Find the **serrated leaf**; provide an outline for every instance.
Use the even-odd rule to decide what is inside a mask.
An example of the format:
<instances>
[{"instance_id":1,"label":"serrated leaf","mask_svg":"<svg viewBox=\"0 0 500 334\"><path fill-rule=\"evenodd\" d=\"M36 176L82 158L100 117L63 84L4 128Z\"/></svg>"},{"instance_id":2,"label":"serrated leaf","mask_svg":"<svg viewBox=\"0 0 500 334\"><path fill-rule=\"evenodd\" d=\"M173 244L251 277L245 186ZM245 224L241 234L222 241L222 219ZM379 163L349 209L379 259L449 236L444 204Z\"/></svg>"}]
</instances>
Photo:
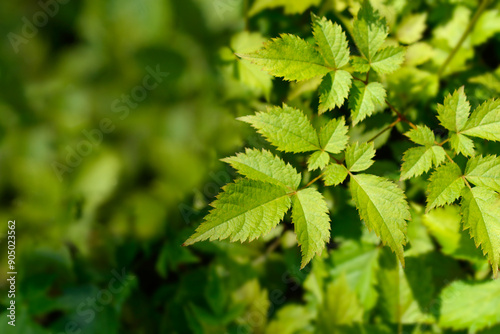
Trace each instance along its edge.
<instances>
[{"instance_id":1,"label":"serrated leaf","mask_svg":"<svg viewBox=\"0 0 500 334\"><path fill-rule=\"evenodd\" d=\"M500 198L499 194L488 188L479 186L467 190L464 195L461 203L464 225L465 229L470 229L470 233L474 240L477 248L481 245L484 254L487 254L493 270L494 277L497 277L500 260Z\"/></svg>"},{"instance_id":2,"label":"serrated leaf","mask_svg":"<svg viewBox=\"0 0 500 334\"><path fill-rule=\"evenodd\" d=\"M209 239L210 241L230 238L230 242L239 241L252 240L267 233L278 224L290 207L291 203L290 197L287 191L284 187L265 182L246 179L241 179L224 187L224 191L218 197L211 205L214 209L206 217L204 222L197 228L195 232L183 245L190 245L197 242Z\"/></svg>"},{"instance_id":3,"label":"serrated leaf","mask_svg":"<svg viewBox=\"0 0 500 334\"><path fill-rule=\"evenodd\" d=\"M451 131L458 132L462 130L465 126L469 117L470 105L468 101L464 91L464 87L462 86L451 95L449 94L445 99L443 104L438 104L437 113L438 111L438 118L443 127Z\"/></svg>"},{"instance_id":4,"label":"serrated leaf","mask_svg":"<svg viewBox=\"0 0 500 334\"><path fill-rule=\"evenodd\" d=\"M301 180L301 175L293 167L274 155L270 152L266 150L246 149L245 153L240 153L235 156L223 159L221 160L229 164L241 174L250 179L263 181L286 187L295 190L298 188Z\"/></svg>"},{"instance_id":5,"label":"serrated leaf","mask_svg":"<svg viewBox=\"0 0 500 334\"><path fill-rule=\"evenodd\" d=\"M310 79L318 76L322 76L334 69L326 64L326 62L319 52L309 43L297 36L288 34L284 34L277 38L273 39L269 42L265 44L264 48L256 52L248 54L237 54L242 58L247 59L253 63L260 66L273 76L282 77L286 80L293 81L298 81Z\"/></svg>"},{"instance_id":6,"label":"serrated leaf","mask_svg":"<svg viewBox=\"0 0 500 334\"><path fill-rule=\"evenodd\" d=\"M362 82L355 81L352 87L352 90L349 99L349 106L351 110L353 126L366 118L372 115L377 105L383 105L385 101L386 92L383 86L377 82L372 82L365 86Z\"/></svg>"},{"instance_id":7,"label":"serrated leaf","mask_svg":"<svg viewBox=\"0 0 500 334\"><path fill-rule=\"evenodd\" d=\"M319 141L321 146L324 150L333 154L339 153L345 149L348 141L348 135L347 137L348 128L345 124L345 119L342 117L338 119L333 119L328 122L325 126L323 126L319 132Z\"/></svg>"},{"instance_id":8,"label":"serrated leaf","mask_svg":"<svg viewBox=\"0 0 500 334\"><path fill-rule=\"evenodd\" d=\"M396 35L399 41L405 44L412 44L420 40L426 28L426 24L425 22L427 18L427 13L423 13L406 16L400 24L397 31Z\"/></svg>"},{"instance_id":9,"label":"serrated leaf","mask_svg":"<svg viewBox=\"0 0 500 334\"><path fill-rule=\"evenodd\" d=\"M349 62L349 48L345 33L343 31L340 25L333 23L325 18L313 17L313 34L317 44L319 51L329 66L335 69L339 69Z\"/></svg>"},{"instance_id":10,"label":"serrated leaf","mask_svg":"<svg viewBox=\"0 0 500 334\"><path fill-rule=\"evenodd\" d=\"M488 187L500 193L500 157L494 155L490 155L485 157L480 156L470 159L467 164L465 174L466 179L474 184L474 185Z\"/></svg>"},{"instance_id":11,"label":"serrated leaf","mask_svg":"<svg viewBox=\"0 0 500 334\"><path fill-rule=\"evenodd\" d=\"M445 158L445 152L443 148L439 146L422 146L408 149L404 154L403 159L403 163L401 167L401 180L405 180L414 177L419 176L428 171L432 168L433 164L437 166L443 162Z\"/></svg>"},{"instance_id":12,"label":"serrated leaf","mask_svg":"<svg viewBox=\"0 0 500 334\"><path fill-rule=\"evenodd\" d=\"M348 172L344 165L336 164L329 164L325 169L323 178L326 186L338 185L339 184L343 182L346 178L348 174Z\"/></svg>"},{"instance_id":13,"label":"serrated leaf","mask_svg":"<svg viewBox=\"0 0 500 334\"><path fill-rule=\"evenodd\" d=\"M370 62L371 67L377 72L381 74L386 74L391 73L398 69L404 61L405 55L405 48L401 47L386 47L375 54L375 55Z\"/></svg>"},{"instance_id":14,"label":"serrated leaf","mask_svg":"<svg viewBox=\"0 0 500 334\"><path fill-rule=\"evenodd\" d=\"M388 34L388 28L385 20L373 8L367 0L365 0L353 23L353 37L361 53L369 60L371 59L380 48L384 42Z\"/></svg>"},{"instance_id":15,"label":"serrated leaf","mask_svg":"<svg viewBox=\"0 0 500 334\"><path fill-rule=\"evenodd\" d=\"M364 143L360 144L356 142L356 143L347 147L345 154L346 166L349 171L354 172L359 172L367 169L375 162L372 160L375 155L375 151L373 142L369 143Z\"/></svg>"},{"instance_id":16,"label":"serrated leaf","mask_svg":"<svg viewBox=\"0 0 500 334\"><path fill-rule=\"evenodd\" d=\"M259 112L254 115L246 116L237 119L250 124L266 137L269 142L275 146L281 151L298 153L317 150L321 149L316 131L312 126L308 118L299 110L288 106L284 104L283 107L274 107L265 112Z\"/></svg>"},{"instance_id":17,"label":"serrated leaf","mask_svg":"<svg viewBox=\"0 0 500 334\"><path fill-rule=\"evenodd\" d=\"M440 296L441 303L439 323L441 326L456 329L467 329L472 332L475 332L500 322L498 310L500 309L500 280L493 280L480 283L470 283L462 281L458 281L454 282L443 290Z\"/></svg>"},{"instance_id":18,"label":"serrated leaf","mask_svg":"<svg viewBox=\"0 0 500 334\"><path fill-rule=\"evenodd\" d=\"M297 192L292 198L292 220L295 227L295 231L299 245L301 246L302 258L301 268L305 267L314 256L316 254L320 254L325 247L325 243L330 239L330 220L326 203L322 195L318 191L313 188L307 188Z\"/></svg>"},{"instance_id":19,"label":"serrated leaf","mask_svg":"<svg viewBox=\"0 0 500 334\"><path fill-rule=\"evenodd\" d=\"M406 221L410 220L411 216L405 196L402 190L394 183L384 178L375 175L360 174L351 176L350 188L352 196L361 217L369 229L374 231L380 237L384 244L387 244L396 254L404 267L403 245L406 245Z\"/></svg>"},{"instance_id":20,"label":"serrated leaf","mask_svg":"<svg viewBox=\"0 0 500 334\"><path fill-rule=\"evenodd\" d=\"M308 158L307 162L308 170L311 171L318 169L322 169L329 163L330 159L330 157L328 153L324 151L316 151Z\"/></svg>"},{"instance_id":21,"label":"serrated leaf","mask_svg":"<svg viewBox=\"0 0 500 334\"><path fill-rule=\"evenodd\" d=\"M341 107L348 96L349 91L352 83L352 77L350 73L346 71L342 70L339 70L330 72L324 76L320 85L319 88L320 97L319 114L321 114L336 107Z\"/></svg>"},{"instance_id":22,"label":"serrated leaf","mask_svg":"<svg viewBox=\"0 0 500 334\"><path fill-rule=\"evenodd\" d=\"M486 101L482 104L472 113L463 130L462 133L471 136L494 141L500 141L500 100L496 99Z\"/></svg>"},{"instance_id":23,"label":"serrated leaf","mask_svg":"<svg viewBox=\"0 0 500 334\"><path fill-rule=\"evenodd\" d=\"M467 157L470 157L475 155L474 146L473 140L460 133L454 133L452 132L449 137L450 139L450 145L453 150L458 154L460 153Z\"/></svg>"},{"instance_id":24,"label":"serrated leaf","mask_svg":"<svg viewBox=\"0 0 500 334\"><path fill-rule=\"evenodd\" d=\"M412 129L405 133L405 137L406 136L412 141L417 144L424 145L433 145L436 139L434 134L431 129L424 125L423 126L419 125L417 125L415 129Z\"/></svg>"},{"instance_id":25,"label":"serrated leaf","mask_svg":"<svg viewBox=\"0 0 500 334\"><path fill-rule=\"evenodd\" d=\"M459 166L455 163L450 162L437 168L435 172L431 176L429 180L427 204L426 212L427 212L436 207L442 206L453 202L460 197L461 190L465 187L465 183L462 177L462 172Z\"/></svg>"}]
</instances>

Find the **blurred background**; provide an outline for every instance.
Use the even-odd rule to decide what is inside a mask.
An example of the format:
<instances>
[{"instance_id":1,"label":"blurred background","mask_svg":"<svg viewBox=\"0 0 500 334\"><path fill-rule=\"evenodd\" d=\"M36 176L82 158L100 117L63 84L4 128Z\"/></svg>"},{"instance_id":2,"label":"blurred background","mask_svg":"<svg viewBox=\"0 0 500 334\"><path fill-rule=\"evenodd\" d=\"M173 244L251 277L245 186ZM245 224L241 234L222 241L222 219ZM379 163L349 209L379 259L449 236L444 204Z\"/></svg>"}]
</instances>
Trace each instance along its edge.
<instances>
[{"instance_id":1,"label":"blurred background","mask_svg":"<svg viewBox=\"0 0 500 334\"><path fill-rule=\"evenodd\" d=\"M233 54L257 49L269 38L285 32L310 37L310 11L347 26L359 7L359 1L133 0L19 0L0 3L0 215L0 332L29 334L72 333L313 333L311 319L320 313L319 327L328 328L328 316L320 318L325 276L334 279L329 291L344 291L346 286L356 292L363 307L369 311L378 305L375 269L381 265L396 268L360 221L344 187L325 191L332 213L334 239L330 246L332 254L299 271L300 256L289 219L269 235L251 243L205 242L189 247L180 246L199 224L219 190L237 175L218 160L248 147L269 147L260 136L235 118L285 101L312 115L317 110L316 81L296 84L274 79L247 62L238 61ZM377 0L372 3L387 16L393 43L411 44L405 67L384 82L395 104L417 121L437 124L432 110L444 94L466 83L473 106L499 93L500 18L497 4L491 5L487 17L472 34L446 70L446 78L435 74L461 35L480 2L473 0ZM458 278L482 279L488 275L488 264L460 229L458 213L447 209L427 218L422 215L423 178L408 185L416 219L409 232L416 268L439 268L427 276L436 290L424 296L414 291L404 320L411 334L430 321L414 309L422 296L430 305L444 285ZM7 325L7 274L6 236L8 220L16 220L16 328ZM397 180L401 154L409 146L385 148L373 170ZM365 140L392 121L390 115L378 114L349 135L354 139ZM388 133L376 140L379 147L390 138ZM439 229L442 221L449 221L448 230ZM375 328L365 333L387 333ZM291 160L302 167L305 159ZM487 149L498 154L498 145Z\"/></svg>"}]
</instances>

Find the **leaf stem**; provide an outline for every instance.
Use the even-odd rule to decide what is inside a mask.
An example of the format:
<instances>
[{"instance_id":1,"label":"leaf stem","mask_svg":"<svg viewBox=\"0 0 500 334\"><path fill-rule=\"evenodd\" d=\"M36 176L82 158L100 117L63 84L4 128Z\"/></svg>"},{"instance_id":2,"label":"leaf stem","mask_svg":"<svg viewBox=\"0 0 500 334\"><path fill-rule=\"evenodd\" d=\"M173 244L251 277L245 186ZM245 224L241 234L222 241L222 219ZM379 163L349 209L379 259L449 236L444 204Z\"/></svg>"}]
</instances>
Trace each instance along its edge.
<instances>
[{"instance_id":1,"label":"leaf stem","mask_svg":"<svg viewBox=\"0 0 500 334\"><path fill-rule=\"evenodd\" d=\"M440 143L435 142L438 146L442 146L450 140L449 138Z\"/></svg>"},{"instance_id":2,"label":"leaf stem","mask_svg":"<svg viewBox=\"0 0 500 334\"><path fill-rule=\"evenodd\" d=\"M308 187L318 180L326 174L324 173L321 174L315 178L313 179L303 187L299 189L299 191Z\"/></svg>"},{"instance_id":3,"label":"leaf stem","mask_svg":"<svg viewBox=\"0 0 500 334\"><path fill-rule=\"evenodd\" d=\"M391 129L403 120L399 117L397 119L382 130L369 140L367 141L368 143L373 141L379 137L381 135L387 131Z\"/></svg>"},{"instance_id":4,"label":"leaf stem","mask_svg":"<svg viewBox=\"0 0 500 334\"><path fill-rule=\"evenodd\" d=\"M415 129L417 128L411 121L407 119L405 115L400 112L386 99L385 101L386 103L393 112L395 112L400 119L408 124L411 128Z\"/></svg>"},{"instance_id":5,"label":"leaf stem","mask_svg":"<svg viewBox=\"0 0 500 334\"><path fill-rule=\"evenodd\" d=\"M476 12L463 33L460 39L454 48L450 53L443 64L441 66L438 71L438 77L441 77L444 71L454 57L457 53L465 40L474 27L481 15L487 7L490 1L491 0L483 0L478 8Z\"/></svg>"}]
</instances>

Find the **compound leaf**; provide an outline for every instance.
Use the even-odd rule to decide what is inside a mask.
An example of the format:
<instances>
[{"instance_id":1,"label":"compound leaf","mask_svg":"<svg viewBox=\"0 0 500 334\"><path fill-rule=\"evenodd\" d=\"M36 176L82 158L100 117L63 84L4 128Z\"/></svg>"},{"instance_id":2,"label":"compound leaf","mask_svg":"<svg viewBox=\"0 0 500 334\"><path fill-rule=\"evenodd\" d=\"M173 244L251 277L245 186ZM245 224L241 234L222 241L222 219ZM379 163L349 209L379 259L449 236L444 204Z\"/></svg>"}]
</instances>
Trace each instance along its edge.
<instances>
[{"instance_id":1,"label":"compound leaf","mask_svg":"<svg viewBox=\"0 0 500 334\"><path fill-rule=\"evenodd\" d=\"M359 174L351 176L350 188L352 196L360 215L369 229L374 231L380 237L384 244L388 244L395 253L404 267L403 245L406 245L406 221L411 219L409 208L403 191L394 183L384 178L375 175Z\"/></svg>"},{"instance_id":2,"label":"compound leaf","mask_svg":"<svg viewBox=\"0 0 500 334\"><path fill-rule=\"evenodd\" d=\"M235 156L223 159L221 160L229 164L241 174L250 179L264 181L289 188L293 190L297 189L301 180L301 176L293 167L274 155L270 152L266 150L246 149L245 153L240 153Z\"/></svg>"},{"instance_id":3,"label":"compound leaf","mask_svg":"<svg viewBox=\"0 0 500 334\"><path fill-rule=\"evenodd\" d=\"M211 205L214 209L207 215L204 222L197 228L195 232L183 245L189 245L201 241L209 239L210 241L230 238L230 242L239 241L252 240L267 233L278 224L290 207L291 201L288 191L284 187L269 183L260 181L245 179L241 179L224 187L224 191L218 197Z\"/></svg>"},{"instance_id":4,"label":"compound leaf","mask_svg":"<svg viewBox=\"0 0 500 334\"><path fill-rule=\"evenodd\" d=\"M307 188L297 192L292 198L292 220L295 227L295 231L299 245L301 246L302 258L301 268L305 267L316 254L320 254L325 247L325 243L330 239L330 220L326 203L322 195L318 191L313 188Z\"/></svg>"},{"instance_id":5,"label":"compound leaf","mask_svg":"<svg viewBox=\"0 0 500 334\"><path fill-rule=\"evenodd\" d=\"M308 118L299 110L288 106L284 104L283 107L274 107L265 112L259 112L254 115L240 117L239 120L249 123L268 139L267 140L281 151L297 153L321 149L319 143L318 136L315 130L312 126Z\"/></svg>"}]
</instances>

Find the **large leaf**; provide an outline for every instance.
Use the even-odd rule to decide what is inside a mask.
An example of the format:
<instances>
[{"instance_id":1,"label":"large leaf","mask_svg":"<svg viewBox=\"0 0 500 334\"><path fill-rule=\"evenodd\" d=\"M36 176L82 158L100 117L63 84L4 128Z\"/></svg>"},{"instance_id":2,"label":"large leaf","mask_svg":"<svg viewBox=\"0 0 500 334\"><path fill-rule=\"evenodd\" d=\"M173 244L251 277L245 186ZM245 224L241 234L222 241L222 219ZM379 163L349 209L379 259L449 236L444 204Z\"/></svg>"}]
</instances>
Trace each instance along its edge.
<instances>
[{"instance_id":1,"label":"large leaf","mask_svg":"<svg viewBox=\"0 0 500 334\"><path fill-rule=\"evenodd\" d=\"M488 255L488 258L492 266L495 278L498 273L498 269L500 262L500 196L493 190L483 187L475 187L465 192L461 203L464 223L464 228L469 228L471 236L474 237L475 243L477 247L481 246L483 253Z\"/></svg>"},{"instance_id":2,"label":"large leaf","mask_svg":"<svg viewBox=\"0 0 500 334\"><path fill-rule=\"evenodd\" d=\"M287 187L296 190L300 184L301 178L300 174L291 165L287 164L282 160L266 150L246 149L245 153L240 153L235 156L222 159L224 162L228 163L240 173L248 178L267 182Z\"/></svg>"},{"instance_id":3,"label":"large leaf","mask_svg":"<svg viewBox=\"0 0 500 334\"><path fill-rule=\"evenodd\" d=\"M500 318L498 310L500 310L500 280L493 280L482 283L469 283L461 281L454 282L443 290L440 297L441 301L440 317L439 322L441 326L457 329L467 329L472 333L491 326L500 322Z\"/></svg>"},{"instance_id":4,"label":"large leaf","mask_svg":"<svg viewBox=\"0 0 500 334\"><path fill-rule=\"evenodd\" d=\"M341 68L349 62L349 51L347 39L340 25L333 23L325 18L314 17L313 26L313 33L320 52L330 67L337 69Z\"/></svg>"},{"instance_id":5,"label":"large leaf","mask_svg":"<svg viewBox=\"0 0 500 334\"><path fill-rule=\"evenodd\" d=\"M353 23L353 37L361 53L370 61L383 44L388 34L388 28L385 20L374 10L369 1L365 0Z\"/></svg>"},{"instance_id":6,"label":"large leaf","mask_svg":"<svg viewBox=\"0 0 500 334\"><path fill-rule=\"evenodd\" d=\"M278 224L290 207L291 203L290 197L287 191L284 187L265 182L246 179L241 179L224 187L224 191L219 195L218 199L211 204L214 208L195 232L183 245L188 245L205 240L220 240L228 238L232 241L239 241L252 240L267 233Z\"/></svg>"},{"instance_id":7,"label":"large leaf","mask_svg":"<svg viewBox=\"0 0 500 334\"><path fill-rule=\"evenodd\" d=\"M459 166L452 162L446 164L437 168L436 170L431 176L429 180L428 191L427 206L426 210L427 212L433 208L452 203L459 197L462 190L465 186L465 183L462 177L462 172Z\"/></svg>"},{"instance_id":8,"label":"large leaf","mask_svg":"<svg viewBox=\"0 0 500 334\"><path fill-rule=\"evenodd\" d=\"M325 247L325 243L330 239L330 220L326 203L322 195L318 191L313 188L307 188L297 192L292 198L292 219L297 237L298 242L301 247L302 253L302 259L301 268L305 267L316 254L320 254Z\"/></svg>"},{"instance_id":9,"label":"large leaf","mask_svg":"<svg viewBox=\"0 0 500 334\"><path fill-rule=\"evenodd\" d=\"M312 126L308 118L299 110L288 106L284 104L283 107L274 107L266 112L259 112L254 115L240 117L239 120L249 123L268 139L268 141L282 151L296 153L317 150L321 149L316 131Z\"/></svg>"},{"instance_id":10,"label":"large leaf","mask_svg":"<svg viewBox=\"0 0 500 334\"><path fill-rule=\"evenodd\" d=\"M374 175L361 174L351 176L350 188L352 196L361 217L369 229L375 231L378 236L382 239L383 243L389 245L399 258L400 262L404 265L403 246L406 242L406 221L411 219L409 208L403 191L394 183L384 178Z\"/></svg>"},{"instance_id":11,"label":"large leaf","mask_svg":"<svg viewBox=\"0 0 500 334\"><path fill-rule=\"evenodd\" d=\"M265 45L263 49L250 54L237 54L241 57L249 60L253 63L260 66L273 76L282 77L286 80L297 80L295 81L305 80L324 75L334 69L328 65L320 53L309 43L297 36L288 34L284 34L277 38L273 39Z\"/></svg>"}]
</instances>

